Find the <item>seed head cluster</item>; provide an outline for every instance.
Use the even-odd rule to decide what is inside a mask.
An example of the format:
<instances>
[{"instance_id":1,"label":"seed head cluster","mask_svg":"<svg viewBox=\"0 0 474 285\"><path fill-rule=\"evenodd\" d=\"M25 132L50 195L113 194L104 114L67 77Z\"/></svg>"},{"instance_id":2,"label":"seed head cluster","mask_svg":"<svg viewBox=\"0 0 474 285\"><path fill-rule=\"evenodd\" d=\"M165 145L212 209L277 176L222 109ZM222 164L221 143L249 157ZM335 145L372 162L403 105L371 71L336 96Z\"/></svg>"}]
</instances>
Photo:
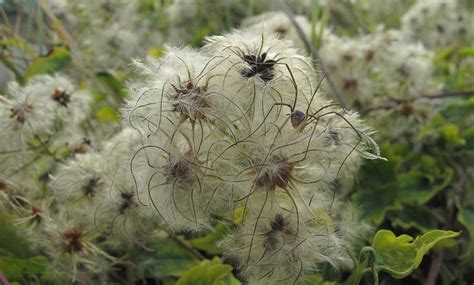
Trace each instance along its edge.
<instances>
[{"instance_id":1,"label":"seed head cluster","mask_svg":"<svg viewBox=\"0 0 474 285\"><path fill-rule=\"evenodd\" d=\"M322 263L329 263L337 267L350 265L350 261L345 249L351 247L352 238L343 234L344 221L336 221L334 213L342 211L339 198L344 189L334 189L335 180L351 180L358 167L361 158L380 159L377 146L370 136L373 132L362 123L357 114L343 109L326 98L318 89L320 81L311 61L290 44L274 35L258 34L250 30L237 30L227 35L210 37L201 49L167 47L165 55L158 59L152 58L135 63L140 76L128 86L132 97L123 109L123 117L129 128L138 134L139 143L131 153L130 168L135 193L146 209L154 211L162 226L173 232L188 231L207 232L218 224L233 219L236 212L242 213L242 220L229 229L229 234L221 243L226 255L237 262L239 272L252 284L293 283L306 272L314 270Z\"/></svg>"},{"instance_id":2,"label":"seed head cluster","mask_svg":"<svg viewBox=\"0 0 474 285\"><path fill-rule=\"evenodd\" d=\"M146 244L160 233L204 235L211 232L219 225L227 225L227 234L219 242L226 259L234 260L236 269L249 284L293 284L305 274L316 271L325 263L337 268L351 267L349 252L357 238L365 233L366 227L343 199L362 159L380 159L379 148L371 137L373 131L360 120L358 114L344 109L324 96L319 88L323 78L316 72L313 62L285 39L248 29L208 38L201 49L166 47L163 56L134 62L138 75L128 84L129 98L122 110L123 129L100 145L87 144L80 152L71 151L88 140L82 131L91 98L87 92L78 91L68 79L61 75L33 77L23 86L13 84L0 102L0 118L2 137L0 206L20 215L17 221L38 252L42 252L52 260L57 280L72 280L81 284L110 281L104 271L116 266L131 246L150 252ZM48 159L32 168L30 162L40 154ZM143 254L135 258L149 259L151 255Z\"/></svg>"}]
</instances>

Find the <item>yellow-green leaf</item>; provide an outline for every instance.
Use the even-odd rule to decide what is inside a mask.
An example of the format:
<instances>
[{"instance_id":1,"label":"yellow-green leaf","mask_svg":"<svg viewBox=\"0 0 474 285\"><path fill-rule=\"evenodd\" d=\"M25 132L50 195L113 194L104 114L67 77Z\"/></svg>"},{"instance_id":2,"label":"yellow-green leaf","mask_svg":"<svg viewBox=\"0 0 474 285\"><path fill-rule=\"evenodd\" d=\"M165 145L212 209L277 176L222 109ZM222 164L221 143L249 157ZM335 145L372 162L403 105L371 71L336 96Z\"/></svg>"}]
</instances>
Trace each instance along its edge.
<instances>
[{"instance_id":1,"label":"yellow-green leaf","mask_svg":"<svg viewBox=\"0 0 474 285\"><path fill-rule=\"evenodd\" d=\"M3 272L9 281L22 281L25 276L45 273L48 268L48 262L45 256L38 256L26 259L19 258L14 256L0 256L0 267Z\"/></svg>"},{"instance_id":2,"label":"yellow-green leaf","mask_svg":"<svg viewBox=\"0 0 474 285\"><path fill-rule=\"evenodd\" d=\"M67 48L63 47L54 47L50 53L46 56L42 56L34 58L32 62L25 72L25 80L35 75L42 74L52 74L61 70L69 63L71 62L71 56L70 52Z\"/></svg>"},{"instance_id":3,"label":"yellow-green leaf","mask_svg":"<svg viewBox=\"0 0 474 285\"><path fill-rule=\"evenodd\" d=\"M205 260L201 262L196 266L190 269L182 275L180 279L177 281L176 285L237 285L242 284L231 274L232 266L226 264L222 264L218 257L216 257L212 260Z\"/></svg>"},{"instance_id":4,"label":"yellow-green leaf","mask_svg":"<svg viewBox=\"0 0 474 285\"><path fill-rule=\"evenodd\" d=\"M213 232L203 237L198 238L190 240L189 241L190 244L194 247L200 250L203 250L211 254L220 254L224 251L223 250L222 248L218 246L218 242L222 240L222 239L225 235L227 231L227 227L222 224L218 224Z\"/></svg>"},{"instance_id":5,"label":"yellow-green leaf","mask_svg":"<svg viewBox=\"0 0 474 285\"><path fill-rule=\"evenodd\" d=\"M102 122L111 122L118 121L119 118L117 112L114 108L107 106L99 108L96 113L98 119Z\"/></svg>"},{"instance_id":6,"label":"yellow-green leaf","mask_svg":"<svg viewBox=\"0 0 474 285\"><path fill-rule=\"evenodd\" d=\"M0 217L0 253L3 252L20 257L28 257L31 255L29 242L25 238L22 234L18 232L14 226L12 217L2 214Z\"/></svg>"},{"instance_id":7,"label":"yellow-green leaf","mask_svg":"<svg viewBox=\"0 0 474 285\"><path fill-rule=\"evenodd\" d=\"M379 230L375 236L372 245L376 252L376 264L377 270L382 270L388 272L395 278L401 279L407 276L420 265L423 257L429 250L439 242L443 240L453 238L459 236L458 232L438 230L430 231L415 239L408 235L401 235L396 237L394 233L388 230Z\"/></svg>"}]
</instances>

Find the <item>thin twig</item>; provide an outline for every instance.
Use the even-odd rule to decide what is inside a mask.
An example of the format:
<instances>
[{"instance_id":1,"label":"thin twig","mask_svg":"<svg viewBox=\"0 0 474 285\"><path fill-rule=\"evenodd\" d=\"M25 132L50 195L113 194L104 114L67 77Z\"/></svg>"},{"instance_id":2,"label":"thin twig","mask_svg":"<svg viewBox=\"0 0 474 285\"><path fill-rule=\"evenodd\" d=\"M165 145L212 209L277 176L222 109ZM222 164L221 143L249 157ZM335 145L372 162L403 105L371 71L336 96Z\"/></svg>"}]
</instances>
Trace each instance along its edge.
<instances>
[{"instance_id":1,"label":"thin twig","mask_svg":"<svg viewBox=\"0 0 474 285\"><path fill-rule=\"evenodd\" d=\"M455 91L429 95L420 95L415 97L404 99L395 99L393 98L383 103L369 107L360 112L364 114L377 110L386 109L390 109L402 104L413 102L422 99L438 99L450 97L458 97L474 95L474 90L465 90L461 91Z\"/></svg>"},{"instance_id":2,"label":"thin twig","mask_svg":"<svg viewBox=\"0 0 474 285\"><path fill-rule=\"evenodd\" d=\"M295 16L289 7L281 0L278 1L278 2L282 11L285 13L290 20L292 24L295 28L299 36L304 43L306 48L311 54L314 59L318 62L321 69L326 75L326 79L336 98L336 99L341 105L344 109L347 109L347 105L344 99L338 90L335 84L327 70L323 61L315 47L311 43L303 31L300 25L295 21Z\"/></svg>"},{"instance_id":3,"label":"thin twig","mask_svg":"<svg viewBox=\"0 0 474 285\"><path fill-rule=\"evenodd\" d=\"M458 182L455 186L456 188L456 195L461 199L463 198L465 191L465 187L467 180L465 172L462 166L454 159L448 154L444 153L444 157L450 166L455 169L458 177ZM441 248L435 255L430 265L425 285L435 285L438 277L445 254L445 250ZM443 227L443 228L448 230L452 228L455 222L456 212L456 207L454 202L449 209L448 217Z\"/></svg>"},{"instance_id":4,"label":"thin twig","mask_svg":"<svg viewBox=\"0 0 474 285\"><path fill-rule=\"evenodd\" d=\"M170 234L169 237L174 241L180 245L181 247L187 251L193 256L199 260L203 260L206 259L201 253L193 248L184 240L177 236L173 234Z\"/></svg>"},{"instance_id":5,"label":"thin twig","mask_svg":"<svg viewBox=\"0 0 474 285\"><path fill-rule=\"evenodd\" d=\"M4 274L0 271L0 285L8 285L10 284Z\"/></svg>"},{"instance_id":6,"label":"thin twig","mask_svg":"<svg viewBox=\"0 0 474 285\"><path fill-rule=\"evenodd\" d=\"M436 253L434 258L430 266L428 276L426 280L425 285L434 285L436 284L437 276L438 276L445 253L444 249L442 249Z\"/></svg>"}]
</instances>

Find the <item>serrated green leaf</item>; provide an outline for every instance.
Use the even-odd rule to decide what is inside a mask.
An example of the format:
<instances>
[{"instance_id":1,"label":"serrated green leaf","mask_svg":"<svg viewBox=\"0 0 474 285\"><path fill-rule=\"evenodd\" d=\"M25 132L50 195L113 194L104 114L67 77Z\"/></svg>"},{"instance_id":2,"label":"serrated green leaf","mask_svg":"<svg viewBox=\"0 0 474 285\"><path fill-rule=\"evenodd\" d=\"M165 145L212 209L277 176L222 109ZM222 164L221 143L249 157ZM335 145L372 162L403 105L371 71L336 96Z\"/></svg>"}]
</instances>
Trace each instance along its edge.
<instances>
[{"instance_id":1,"label":"serrated green leaf","mask_svg":"<svg viewBox=\"0 0 474 285\"><path fill-rule=\"evenodd\" d=\"M364 220L376 225L380 224L383 220L387 212L391 210L397 210L402 209L402 206L396 197L396 193L390 185L386 185L379 188L367 189L361 190L353 194L353 198L354 202L358 205L362 212Z\"/></svg>"},{"instance_id":2,"label":"serrated green leaf","mask_svg":"<svg viewBox=\"0 0 474 285\"><path fill-rule=\"evenodd\" d=\"M388 216L391 217L394 223L404 229L414 228L420 231L420 232L424 232L438 228L438 223L431 213L426 207L420 206L404 206L400 211L389 212Z\"/></svg>"},{"instance_id":3,"label":"serrated green leaf","mask_svg":"<svg viewBox=\"0 0 474 285\"><path fill-rule=\"evenodd\" d=\"M397 186L394 190L399 201L403 203L423 204L430 200L434 195L446 187L451 180L453 172L451 168L447 168L443 174L439 175L439 177L435 177L433 181L429 181L425 175L416 171L412 171L407 173L402 173L398 175L396 180Z\"/></svg>"},{"instance_id":4,"label":"serrated green leaf","mask_svg":"<svg viewBox=\"0 0 474 285\"><path fill-rule=\"evenodd\" d=\"M190 269L182 275L180 279L177 281L176 285L238 285L242 283L232 276L232 266L226 264L222 264L219 258L216 257L212 260L205 260L201 262L196 266Z\"/></svg>"},{"instance_id":5,"label":"serrated green leaf","mask_svg":"<svg viewBox=\"0 0 474 285\"><path fill-rule=\"evenodd\" d=\"M459 236L460 233L450 231L434 230L424 234L422 236L415 239L408 235L401 235L396 237L394 233L388 230L379 230L375 236L372 245L376 252L376 269L388 272L395 278L400 279L407 276L420 265L423 257L430 249L440 241L452 238Z\"/></svg>"},{"instance_id":6,"label":"serrated green leaf","mask_svg":"<svg viewBox=\"0 0 474 285\"><path fill-rule=\"evenodd\" d=\"M25 80L35 75L42 74L52 74L56 72L61 71L65 66L71 62L71 56L70 52L67 48L63 47L54 47L50 53L46 56L42 56L34 58L32 62L26 71L24 76Z\"/></svg>"}]
</instances>

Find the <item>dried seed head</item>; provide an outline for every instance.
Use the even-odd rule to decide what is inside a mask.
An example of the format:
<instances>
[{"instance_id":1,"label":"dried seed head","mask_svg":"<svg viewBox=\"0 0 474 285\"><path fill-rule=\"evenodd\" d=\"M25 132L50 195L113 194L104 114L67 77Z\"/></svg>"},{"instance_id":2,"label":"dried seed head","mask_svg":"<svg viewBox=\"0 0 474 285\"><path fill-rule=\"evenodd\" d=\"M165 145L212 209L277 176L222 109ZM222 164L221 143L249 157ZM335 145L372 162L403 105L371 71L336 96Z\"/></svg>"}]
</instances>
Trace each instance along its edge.
<instances>
[{"instance_id":1,"label":"dried seed head","mask_svg":"<svg viewBox=\"0 0 474 285\"><path fill-rule=\"evenodd\" d=\"M84 245L82 239L84 236L84 230L76 228L70 228L61 234L62 238L63 238L63 242L62 246L64 251L70 254L81 251L83 249Z\"/></svg>"},{"instance_id":2,"label":"dried seed head","mask_svg":"<svg viewBox=\"0 0 474 285\"><path fill-rule=\"evenodd\" d=\"M357 79L344 79L344 84L343 88L346 90L352 89L356 89L358 85L358 83Z\"/></svg>"},{"instance_id":3,"label":"dried seed head","mask_svg":"<svg viewBox=\"0 0 474 285\"><path fill-rule=\"evenodd\" d=\"M292 177L291 173L294 168L294 164L288 161L288 158L282 155L274 155L266 161L260 157L254 158L251 163L256 166L257 173L260 169L260 176L256 182L256 186L260 188L262 187L270 190L274 190L277 186L283 189L287 188L291 181Z\"/></svg>"},{"instance_id":4,"label":"dried seed head","mask_svg":"<svg viewBox=\"0 0 474 285\"><path fill-rule=\"evenodd\" d=\"M34 221L39 222L42 220L42 215L43 211L39 206L33 205L32 204L31 210L34 217Z\"/></svg>"},{"instance_id":5,"label":"dried seed head","mask_svg":"<svg viewBox=\"0 0 474 285\"><path fill-rule=\"evenodd\" d=\"M366 61L370 61L374 58L375 52L374 50L368 50L366 53L365 57Z\"/></svg>"},{"instance_id":6,"label":"dried seed head","mask_svg":"<svg viewBox=\"0 0 474 285\"><path fill-rule=\"evenodd\" d=\"M34 108L33 107L31 104L24 103L14 108L11 108L10 111L10 118L16 119L16 120L21 124L25 123L27 116L27 114L32 112Z\"/></svg>"},{"instance_id":7,"label":"dried seed head","mask_svg":"<svg viewBox=\"0 0 474 285\"><path fill-rule=\"evenodd\" d=\"M343 55L342 56L343 60L348 61L346 62L351 62L353 58L354 57L350 54L345 54Z\"/></svg>"},{"instance_id":8,"label":"dried seed head","mask_svg":"<svg viewBox=\"0 0 474 285\"><path fill-rule=\"evenodd\" d=\"M32 212L34 215L38 215L42 213L43 212L41 208L35 205L32 205Z\"/></svg>"},{"instance_id":9,"label":"dried seed head","mask_svg":"<svg viewBox=\"0 0 474 285\"><path fill-rule=\"evenodd\" d=\"M294 239L297 234L296 228L286 219L280 214L276 214L274 220L270 224L271 230L270 230L264 234L265 238L264 245L265 249L270 250L274 250L279 248L279 243L288 238Z\"/></svg>"},{"instance_id":10,"label":"dried seed head","mask_svg":"<svg viewBox=\"0 0 474 285\"><path fill-rule=\"evenodd\" d=\"M87 182L85 186L83 187L83 191L85 195L90 197L92 198L96 193L97 188L101 185L100 177L96 175L90 177Z\"/></svg>"},{"instance_id":11,"label":"dried seed head","mask_svg":"<svg viewBox=\"0 0 474 285\"><path fill-rule=\"evenodd\" d=\"M267 53L263 53L259 56L253 55L244 55L243 60L250 66L244 68L240 71L241 75L246 78L250 78L256 75L258 75L264 82L268 82L272 80L274 76L273 73L273 67L277 62L274 60L266 60Z\"/></svg>"},{"instance_id":12,"label":"dried seed head","mask_svg":"<svg viewBox=\"0 0 474 285\"><path fill-rule=\"evenodd\" d=\"M324 141L325 146L338 145L340 144L342 140L342 136L339 132L332 130L330 130L328 134L329 135L325 137L325 143Z\"/></svg>"},{"instance_id":13,"label":"dried seed head","mask_svg":"<svg viewBox=\"0 0 474 285\"><path fill-rule=\"evenodd\" d=\"M288 30L283 27L280 27L276 29L275 30L274 32L278 35L279 40L280 39L286 38L285 37L288 32Z\"/></svg>"},{"instance_id":14,"label":"dried seed head","mask_svg":"<svg viewBox=\"0 0 474 285\"><path fill-rule=\"evenodd\" d=\"M123 214L129 209L133 206L134 202L133 200L134 194L133 192L122 192L121 194L122 202L119 207L119 213L122 214Z\"/></svg>"},{"instance_id":15,"label":"dried seed head","mask_svg":"<svg viewBox=\"0 0 474 285\"><path fill-rule=\"evenodd\" d=\"M206 96L207 86L199 87L195 86L192 82L188 82L184 88L180 88L173 86L176 92L173 98L176 102L173 104L173 108L174 112L179 113L182 121L183 122L189 119L194 123L197 120L202 120L206 119L206 109L210 108L211 104Z\"/></svg>"},{"instance_id":16,"label":"dried seed head","mask_svg":"<svg viewBox=\"0 0 474 285\"><path fill-rule=\"evenodd\" d=\"M59 89L55 89L55 91L52 97L53 100L57 102L61 105L65 107L67 107L71 100L71 96L64 91L62 91Z\"/></svg>"},{"instance_id":17,"label":"dried seed head","mask_svg":"<svg viewBox=\"0 0 474 285\"><path fill-rule=\"evenodd\" d=\"M172 182L176 181L187 183L192 183L194 180L194 170L192 166L191 162L193 158L193 154L192 151L188 151L183 155L180 154L176 155L170 155L168 162L163 168L163 173L167 179L168 182Z\"/></svg>"}]
</instances>

